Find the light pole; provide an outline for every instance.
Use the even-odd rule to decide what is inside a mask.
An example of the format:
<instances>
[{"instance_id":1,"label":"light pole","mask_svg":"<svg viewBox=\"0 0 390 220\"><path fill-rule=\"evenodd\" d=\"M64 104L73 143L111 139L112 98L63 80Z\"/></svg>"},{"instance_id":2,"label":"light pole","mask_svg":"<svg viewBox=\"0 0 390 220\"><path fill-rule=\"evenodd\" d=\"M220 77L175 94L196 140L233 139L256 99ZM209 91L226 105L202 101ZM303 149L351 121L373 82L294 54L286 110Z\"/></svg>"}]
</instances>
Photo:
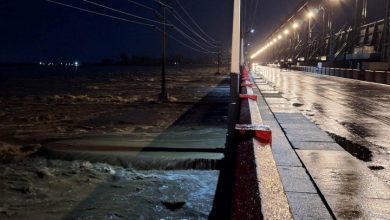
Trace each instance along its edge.
<instances>
[{"instance_id":1,"label":"light pole","mask_svg":"<svg viewBox=\"0 0 390 220\"><path fill-rule=\"evenodd\" d=\"M293 45L292 43L293 47L295 47L298 43L299 45L299 31L297 35L297 29L299 28L299 24L296 20L296 22L294 22L292 26L293 34ZM296 56L295 49L296 48L292 48L293 53L292 51L293 62L295 62Z\"/></svg>"},{"instance_id":2,"label":"light pole","mask_svg":"<svg viewBox=\"0 0 390 220\"><path fill-rule=\"evenodd\" d=\"M312 32L311 21L314 16L314 13L311 11L309 11L307 15L307 16L309 20L308 19L308 24L309 34L308 32L309 41L311 40L312 36Z\"/></svg>"},{"instance_id":3,"label":"light pole","mask_svg":"<svg viewBox=\"0 0 390 220\"><path fill-rule=\"evenodd\" d=\"M245 40L248 34L252 34L256 31L253 29L249 29L251 30L248 30L242 33L241 40L241 45L240 62L240 63L242 67L245 63L245 57L246 57L244 52L245 50Z\"/></svg>"}]
</instances>

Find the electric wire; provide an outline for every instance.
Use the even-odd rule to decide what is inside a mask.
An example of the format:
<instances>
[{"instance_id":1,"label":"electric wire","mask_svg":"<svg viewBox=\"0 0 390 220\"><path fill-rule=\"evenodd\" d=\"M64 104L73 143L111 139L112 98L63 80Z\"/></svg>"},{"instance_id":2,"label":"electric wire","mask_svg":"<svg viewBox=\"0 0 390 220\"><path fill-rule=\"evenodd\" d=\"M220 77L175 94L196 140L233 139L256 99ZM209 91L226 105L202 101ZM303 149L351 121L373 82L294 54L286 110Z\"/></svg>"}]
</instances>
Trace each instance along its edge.
<instances>
[{"instance_id":1,"label":"electric wire","mask_svg":"<svg viewBox=\"0 0 390 220\"><path fill-rule=\"evenodd\" d=\"M168 34L168 37L182 45L195 51L202 53L215 53L213 52L200 50L193 47L189 45L174 37L170 34ZM159 29L161 28L155 27L155 29L161 32L162 34L163 32L163 30Z\"/></svg>"},{"instance_id":2,"label":"electric wire","mask_svg":"<svg viewBox=\"0 0 390 220\"><path fill-rule=\"evenodd\" d=\"M127 1L134 4L144 8L152 11L157 11L155 9L144 4L131 0L125 0Z\"/></svg>"},{"instance_id":3,"label":"electric wire","mask_svg":"<svg viewBox=\"0 0 390 220\"><path fill-rule=\"evenodd\" d=\"M146 26L151 27L161 32L163 32L161 29L156 26L155 25L143 22L131 20L124 18L111 15L95 11L64 3L55 1L56 0L45 0L48 2L56 4L62 6L85 12L110 18L126 22L142 25ZM166 23L155 21L154 22L172 27L175 30L188 40L201 49L201 50L195 48L189 45L170 35L169 36L170 38L184 46L198 52L205 53L216 53L218 52L207 50L209 49L204 48L205 45L199 42L187 34L179 28L169 23ZM124 14L129 15L133 17L134 16L142 18L142 17L125 12L115 9L111 8L107 6L98 4L99 3L92 2L88 0L82 0L88 3L92 4L108 9ZM154 21L150 19L149 19L147 20Z\"/></svg>"},{"instance_id":4,"label":"electric wire","mask_svg":"<svg viewBox=\"0 0 390 220\"><path fill-rule=\"evenodd\" d=\"M208 50L204 48L204 45L200 43L196 40L187 34L179 28L177 26L173 26L173 29L180 33L180 34L193 43L193 44L206 51L208 51ZM210 51L211 53L215 53L214 51Z\"/></svg>"},{"instance_id":5,"label":"electric wire","mask_svg":"<svg viewBox=\"0 0 390 220\"><path fill-rule=\"evenodd\" d=\"M167 24L163 22L158 21L150 19L140 16L136 15L126 12L116 9L113 8L108 6L91 1L87 0L83 0L83 1L93 5L97 6L110 10L123 14L128 15L128 16L140 19L151 22L161 24L170 26Z\"/></svg>"},{"instance_id":6,"label":"electric wire","mask_svg":"<svg viewBox=\"0 0 390 220\"><path fill-rule=\"evenodd\" d=\"M59 2L52 0L45 0L51 3L57 4L62 6L78 10L83 11L89 13L98 15L110 18L123 21L132 23L146 26L151 27L155 27L155 25L149 24L148 23L131 20L119 17L106 14L98 12L83 8L67 4Z\"/></svg>"},{"instance_id":7,"label":"electric wire","mask_svg":"<svg viewBox=\"0 0 390 220\"><path fill-rule=\"evenodd\" d=\"M183 6L180 2L179 0L175 0L176 2L183 11L190 19L201 32L208 38L213 42L219 42L217 41L205 33L205 32L197 23L191 16L188 12Z\"/></svg>"},{"instance_id":8,"label":"electric wire","mask_svg":"<svg viewBox=\"0 0 390 220\"><path fill-rule=\"evenodd\" d=\"M198 33L178 14L174 12L173 14L172 14L175 19L190 31L204 42L208 45L205 45L205 46L214 48L218 48L218 46L214 45L209 41L204 38Z\"/></svg>"},{"instance_id":9,"label":"electric wire","mask_svg":"<svg viewBox=\"0 0 390 220\"><path fill-rule=\"evenodd\" d=\"M184 27L190 31L203 41L205 43L202 43L196 40L187 34L179 28L178 27L173 25L175 29L179 29L177 31L186 38L191 41L196 45L201 47L204 49L203 47L212 48L219 48L218 44L217 46L217 41L211 42L213 41L208 40L203 37L189 25L189 23L179 14L177 10L176 10L170 5L163 3L159 0L155 0L159 5L160 3L163 7L167 7L175 19L181 23ZM183 10L196 26L204 32L200 27L184 8L184 7L181 6Z\"/></svg>"},{"instance_id":10,"label":"electric wire","mask_svg":"<svg viewBox=\"0 0 390 220\"><path fill-rule=\"evenodd\" d=\"M172 6L161 2L162 1L156 0L154 1L159 4L160 4L164 7L170 8L169 9L169 11L177 21L181 24L187 29L203 41L205 44L195 41L199 44L202 44L203 47L214 48L218 48L219 46L212 42L208 40L203 37L195 30L191 26L178 12L178 11L173 8Z\"/></svg>"}]
</instances>

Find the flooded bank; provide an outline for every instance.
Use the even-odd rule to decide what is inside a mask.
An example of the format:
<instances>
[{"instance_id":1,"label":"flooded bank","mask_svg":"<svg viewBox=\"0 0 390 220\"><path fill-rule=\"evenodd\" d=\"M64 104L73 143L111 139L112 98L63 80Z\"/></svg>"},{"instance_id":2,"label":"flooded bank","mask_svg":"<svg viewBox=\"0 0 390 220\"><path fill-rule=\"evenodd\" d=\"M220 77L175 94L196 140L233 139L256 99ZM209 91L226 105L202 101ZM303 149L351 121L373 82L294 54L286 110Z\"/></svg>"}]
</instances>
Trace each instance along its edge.
<instances>
[{"instance_id":1,"label":"flooded bank","mask_svg":"<svg viewBox=\"0 0 390 220\"><path fill-rule=\"evenodd\" d=\"M43 219L207 219L212 207L219 172L217 169L224 152L229 88L226 81L228 75L224 74L215 75L215 69L206 67L172 68L167 75L167 87L171 96L167 102L159 102L158 97L160 85L158 68L137 69L133 70L121 68L118 73L101 72L62 74L45 74L33 73L22 77L16 76L0 83L0 121L0 167L0 218L27 219L32 216Z\"/></svg>"},{"instance_id":2,"label":"flooded bank","mask_svg":"<svg viewBox=\"0 0 390 220\"><path fill-rule=\"evenodd\" d=\"M0 184L1 218L20 219L29 219L32 215L42 219L169 219L186 218L207 219L212 207L219 171L205 171L187 170L165 171L154 170L142 171L99 163L92 163L85 161L72 161L50 160L39 157L33 157L9 166L5 164L0 164L0 176L2 180Z\"/></svg>"}]
</instances>

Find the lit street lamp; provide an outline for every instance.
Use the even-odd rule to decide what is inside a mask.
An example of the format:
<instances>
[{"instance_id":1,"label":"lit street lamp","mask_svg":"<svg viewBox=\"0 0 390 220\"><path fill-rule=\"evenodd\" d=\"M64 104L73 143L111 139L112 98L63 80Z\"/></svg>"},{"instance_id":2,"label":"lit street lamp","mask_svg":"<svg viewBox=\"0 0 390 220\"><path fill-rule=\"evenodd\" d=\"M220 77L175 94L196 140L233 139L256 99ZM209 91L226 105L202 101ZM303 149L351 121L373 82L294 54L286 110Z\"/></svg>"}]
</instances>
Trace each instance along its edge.
<instances>
[{"instance_id":1,"label":"lit street lamp","mask_svg":"<svg viewBox=\"0 0 390 220\"><path fill-rule=\"evenodd\" d=\"M311 11L309 11L307 15L307 17L309 20L308 19L309 33L309 41L312 37L312 32L311 21L314 16L314 13Z\"/></svg>"}]
</instances>

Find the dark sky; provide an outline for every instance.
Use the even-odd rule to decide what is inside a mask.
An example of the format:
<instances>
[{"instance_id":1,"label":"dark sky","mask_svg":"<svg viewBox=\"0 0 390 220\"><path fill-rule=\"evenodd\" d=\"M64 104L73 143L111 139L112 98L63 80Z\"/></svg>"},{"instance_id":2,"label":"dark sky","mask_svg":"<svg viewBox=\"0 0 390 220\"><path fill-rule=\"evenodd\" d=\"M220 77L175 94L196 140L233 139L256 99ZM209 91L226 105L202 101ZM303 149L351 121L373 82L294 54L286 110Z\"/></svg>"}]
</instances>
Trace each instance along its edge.
<instances>
[{"instance_id":1,"label":"dark sky","mask_svg":"<svg viewBox=\"0 0 390 220\"><path fill-rule=\"evenodd\" d=\"M0 39L1 52L0 57L0 62L17 61L71 61L75 60L92 61L99 60L103 58L117 58L122 51L130 55L147 55L155 57L160 56L160 34L153 29L90 14L63 7L41 0L2 0L0 4L1 15L0 24L2 28ZM225 49L230 49L232 10L233 0L181 0L182 3L209 35L222 42ZM269 32L271 27L276 25L281 18L275 11L288 11L300 0L278 0L268 1L260 0L257 17L255 23L258 30L256 34L260 36L264 33ZM154 19L154 15L150 12L134 5L124 0L93 0L102 4ZM180 54L200 55L175 43L169 41L169 54L182 53ZM79 0L61 0L61 2L102 11L97 7L83 3ZM154 0L137 0L138 2L158 8ZM104 11L110 14L123 16L114 12ZM173 3L174 8L179 9L177 5ZM268 19L260 22L264 18Z\"/></svg>"},{"instance_id":2,"label":"dark sky","mask_svg":"<svg viewBox=\"0 0 390 220\"><path fill-rule=\"evenodd\" d=\"M111 19L78 11L53 4L43 0L0 0L0 26L2 30L0 36L0 62L33 62L44 61L48 62L71 61L97 61L103 58L118 58L120 53L124 52L130 55L145 55L156 57L160 55L161 34L150 28ZM230 50L232 11L233 0L180 0L183 5L206 32L215 39L222 41L224 49ZM254 48L260 44L264 37L268 35L301 0L259 0L258 10L254 22L256 33L251 36L250 40ZM152 12L136 6L125 0L90 0L152 19L156 19ZM95 10L109 14L131 19L132 18L85 3L81 0L57 0L61 2ZM176 43L169 41L169 54L184 54L194 56L200 55ZM152 0L134 0L157 9L157 4ZM184 17L185 15L174 1L170 0L173 7ZM253 7L248 7L248 14L253 13ZM382 2L385 0L370 0L369 2ZM183 40L176 32L175 36ZM250 4L251 0L243 0Z\"/></svg>"}]
</instances>

